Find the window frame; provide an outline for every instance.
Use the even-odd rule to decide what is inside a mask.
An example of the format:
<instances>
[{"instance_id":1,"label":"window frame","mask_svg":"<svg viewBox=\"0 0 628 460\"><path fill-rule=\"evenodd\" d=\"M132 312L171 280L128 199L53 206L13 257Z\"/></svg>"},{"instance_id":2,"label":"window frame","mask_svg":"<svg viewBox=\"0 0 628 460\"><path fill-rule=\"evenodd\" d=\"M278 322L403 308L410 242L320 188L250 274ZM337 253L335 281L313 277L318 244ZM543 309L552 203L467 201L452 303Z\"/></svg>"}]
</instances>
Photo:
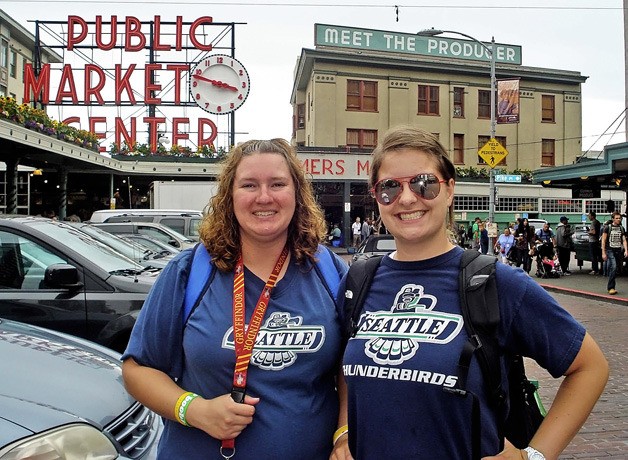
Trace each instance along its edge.
<instances>
[{"instance_id":1,"label":"window frame","mask_svg":"<svg viewBox=\"0 0 628 460\"><path fill-rule=\"evenodd\" d=\"M346 98L346 111L378 112L378 82L370 80L359 80L347 79ZM368 93L370 88L372 94ZM357 88L353 87L357 84Z\"/></svg>"},{"instance_id":2,"label":"window frame","mask_svg":"<svg viewBox=\"0 0 628 460\"><path fill-rule=\"evenodd\" d=\"M346 133L346 146L350 147L361 148L374 148L377 146L378 136L378 131L375 129L367 129L351 128L347 128ZM371 144L365 144L365 137L368 135L372 135L374 138L374 142ZM358 136L358 143L350 142L349 138L350 133Z\"/></svg>"},{"instance_id":3,"label":"window frame","mask_svg":"<svg viewBox=\"0 0 628 460\"><path fill-rule=\"evenodd\" d=\"M427 85L419 84L417 87L417 115L440 116L440 87L436 85ZM422 104L425 107L422 109ZM424 93L422 96L422 90Z\"/></svg>"},{"instance_id":4,"label":"window frame","mask_svg":"<svg viewBox=\"0 0 628 460\"><path fill-rule=\"evenodd\" d=\"M465 118L465 87L453 87L453 118ZM456 112L459 108L458 113Z\"/></svg>"},{"instance_id":5,"label":"window frame","mask_svg":"<svg viewBox=\"0 0 628 460\"><path fill-rule=\"evenodd\" d=\"M541 106L541 123L555 123L556 114L555 103L555 95L542 95Z\"/></svg>"},{"instance_id":6,"label":"window frame","mask_svg":"<svg viewBox=\"0 0 628 460\"><path fill-rule=\"evenodd\" d=\"M491 90L484 90L478 89L478 119L490 119L491 107L490 101L491 99ZM486 112L486 114L483 113Z\"/></svg>"},{"instance_id":7,"label":"window frame","mask_svg":"<svg viewBox=\"0 0 628 460\"><path fill-rule=\"evenodd\" d=\"M551 167L555 166L556 151L555 144L555 139L547 139L543 138L541 142L541 167ZM548 151L546 147L551 146L551 151ZM549 158L551 162L545 162Z\"/></svg>"},{"instance_id":8,"label":"window frame","mask_svg":"<svg viewBox=\"0 0 628 460\"><path fill-rule=\"evenodd\" d=\"M465 154L464 141L464 134L458 133L454 133L454 137L453 140L454 144L453 155L453 163L456 165L465 165L465 158L464 152ZM461 142L461 145L458 143Z\"/></svg>"}]
</instances>

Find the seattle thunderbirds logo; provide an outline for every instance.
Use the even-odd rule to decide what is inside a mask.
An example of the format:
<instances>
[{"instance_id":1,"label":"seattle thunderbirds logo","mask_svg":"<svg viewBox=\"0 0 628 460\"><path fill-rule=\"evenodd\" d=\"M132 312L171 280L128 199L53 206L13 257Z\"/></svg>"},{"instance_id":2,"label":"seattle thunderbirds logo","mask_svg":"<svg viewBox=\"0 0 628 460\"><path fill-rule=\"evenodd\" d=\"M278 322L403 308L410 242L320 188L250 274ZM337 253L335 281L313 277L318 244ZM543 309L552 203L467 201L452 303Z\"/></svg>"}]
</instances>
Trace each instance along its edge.
<instances>
[{"instance_id":1,"label":"seattle thunderbirds logo","mask_svg":"<svg viewBox=\"0 0 628 460\"><path fill-rule=\"evenodd\" d=\"M437 301L435 297L425 293L422 285L408 284L401 288L390 311L385 310L363 313L358 324L358 329L355 339L368 339L365 345L365 354L373 359L375 363L383 365L398 365L408 360L414 356L419 348L419 342L429 343L446 344L457 336L463 325L462 316L434 311Z\"/></svg>"},{"instance_id":2,"label":"seattle thunderbirds logo","mask_svg":"<svg viewBox=\"0 0 628 460\"><path fill-rule=\"evenodd\" d=\"M325 330L323 326L306 326L302 325L303 318L299 316L292 317L288 312L274 312L265 322L258 334L251 358L250 363L266 370L280 370L290 366L296 361L298 353L312 353L318 351L325 341ZM223 348L235 349L233 334L233 326L224 335L222 343Z\"/></svg>"}]
</instances>

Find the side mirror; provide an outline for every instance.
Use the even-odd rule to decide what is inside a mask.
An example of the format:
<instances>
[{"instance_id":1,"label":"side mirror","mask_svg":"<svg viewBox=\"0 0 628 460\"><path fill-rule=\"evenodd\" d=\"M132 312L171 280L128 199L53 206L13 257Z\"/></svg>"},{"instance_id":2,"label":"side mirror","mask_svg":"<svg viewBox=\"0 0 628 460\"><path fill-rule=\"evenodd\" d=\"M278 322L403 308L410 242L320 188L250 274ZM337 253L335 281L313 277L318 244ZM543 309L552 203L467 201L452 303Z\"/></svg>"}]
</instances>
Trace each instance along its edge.
<instances>
[{"instance_id":1,"label":"side mirror","mask_svg":"<svg viewBox=\"0 0 628 460\"><path fill-rule=\"evenodd\" d=\"M78 269L72 265L66 264L52 264L46 268L44 279L45 286L49 288L71 289L75 289L83 287L83 283L79 279Z\"/></svg>"}]
</instances>

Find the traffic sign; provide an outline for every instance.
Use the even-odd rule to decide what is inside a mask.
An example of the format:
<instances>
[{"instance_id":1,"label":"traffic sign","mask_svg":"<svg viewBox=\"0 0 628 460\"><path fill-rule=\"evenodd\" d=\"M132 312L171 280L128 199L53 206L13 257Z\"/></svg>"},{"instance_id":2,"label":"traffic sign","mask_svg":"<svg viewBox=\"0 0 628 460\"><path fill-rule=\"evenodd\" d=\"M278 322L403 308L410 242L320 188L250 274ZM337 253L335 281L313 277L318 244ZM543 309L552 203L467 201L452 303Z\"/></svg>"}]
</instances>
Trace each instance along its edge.
<instances>
[{"instance_id":1,"label":"traffic sign","mask_svg":"<svg viewBox=\"0 0 628 460\"><path fill-rule=\"evenodd\" d=\"M520 175L503 175L499 174L494 176L495 180L495 182L514 183L521 183L522 176Z\"/></svg>"},{"instance_id":2,"label":"traffic sign","mask_svg":"<svg viewBox=\"0 0 628 460\"><path fill-rule=\"evenodd\" d=\"M491 168L495 168L499 163L505 159L509 152L494 138L491 138L478 152L478 154L487 164Z\"/></svg>"}]
</instances>

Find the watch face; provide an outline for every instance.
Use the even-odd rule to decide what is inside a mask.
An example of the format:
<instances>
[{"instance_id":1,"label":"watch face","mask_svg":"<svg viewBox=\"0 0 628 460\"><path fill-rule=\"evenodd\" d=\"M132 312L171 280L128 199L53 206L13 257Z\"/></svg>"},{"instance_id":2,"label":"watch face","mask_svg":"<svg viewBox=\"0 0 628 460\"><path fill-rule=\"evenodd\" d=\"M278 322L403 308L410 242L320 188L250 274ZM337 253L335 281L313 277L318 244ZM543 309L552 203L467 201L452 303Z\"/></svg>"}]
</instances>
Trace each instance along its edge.
<instances>
[{"instance_id":1,"label":"watch face","mask_svg":"<svg viewBox=\"0 0 628 460\"><path fill-rule=\"evenodd\" d=\"M239 61L229 55L213 55L207 57L192 67L190 71L190 92L193 99L199 107L208 112L215 114L227 114L239 108L244 102L248 96L250 80L247 71Z\"/></svg>"}]
</instances>

